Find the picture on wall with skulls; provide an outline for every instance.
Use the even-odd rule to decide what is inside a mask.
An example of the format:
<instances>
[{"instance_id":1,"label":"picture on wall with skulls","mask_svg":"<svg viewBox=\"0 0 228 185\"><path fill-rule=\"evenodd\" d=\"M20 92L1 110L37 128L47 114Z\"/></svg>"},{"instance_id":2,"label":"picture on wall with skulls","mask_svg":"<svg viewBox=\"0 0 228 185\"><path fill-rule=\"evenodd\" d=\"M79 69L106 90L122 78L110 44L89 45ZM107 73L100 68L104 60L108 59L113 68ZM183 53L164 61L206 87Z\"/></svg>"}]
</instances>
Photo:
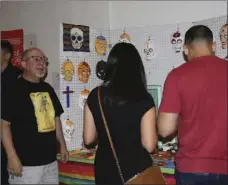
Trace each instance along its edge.
<instances>
[{"instance_id":1,"label":"picture on wall with skulls","mask_svg":"<svg viewBox=\"0 0 228 185\"><path fill-rule=\"evenodd\" d=\"M63 51L67 51L82 52L90 52L90 46L89 48L90 42L90 31L89 26L80 25L76 25L63 23Z\"/></svg>"}]
</instances>

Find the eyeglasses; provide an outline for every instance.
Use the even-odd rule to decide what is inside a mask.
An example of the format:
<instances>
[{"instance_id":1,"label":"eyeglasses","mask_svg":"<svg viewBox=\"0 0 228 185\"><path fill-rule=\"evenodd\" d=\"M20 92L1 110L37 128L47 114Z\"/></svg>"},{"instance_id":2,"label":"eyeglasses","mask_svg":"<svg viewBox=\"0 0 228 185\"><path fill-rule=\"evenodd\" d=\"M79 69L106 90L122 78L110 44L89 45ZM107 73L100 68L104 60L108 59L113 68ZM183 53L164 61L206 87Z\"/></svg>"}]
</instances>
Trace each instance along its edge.
<instances>
[{"instance_id":1,"label":"eyeglasses","mask_svg":"<svg viewBox=\"0 0 228 185\"><path fill-rule=\"evenodd\" d=\"M26 61L27 61L31 59L35 60L37 62L43 61L46 65L47 67L49 65L48 58L44 56L43 57L37 56L33 56L29 57Z\"/></svg>"}]
</instances>

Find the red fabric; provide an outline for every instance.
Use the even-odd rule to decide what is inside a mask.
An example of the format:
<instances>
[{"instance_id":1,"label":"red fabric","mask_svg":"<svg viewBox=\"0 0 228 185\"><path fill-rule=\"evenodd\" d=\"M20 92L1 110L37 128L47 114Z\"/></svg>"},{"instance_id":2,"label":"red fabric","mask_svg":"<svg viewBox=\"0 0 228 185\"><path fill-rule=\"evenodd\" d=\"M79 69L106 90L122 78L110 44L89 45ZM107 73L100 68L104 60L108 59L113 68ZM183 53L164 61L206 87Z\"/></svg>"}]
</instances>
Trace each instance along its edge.
<instances>
[{"instance_id":1,"label":"red fabric","mask_svg":"<svg viewBox=\"0 0 228 185\"><path fill-rule=\"evenodd\" d=\"M162 102L160 106L159 112L177 113L180 114L180 118L178 126L179 151L176 155L176 167L179 171L188 173L195 172L226 174L228 173L227 155L227 130L227 94L228 96L227 87L227 61L214 56L203 56L195 59L171 71L165 82Z\"/></svg>"},{"instance_id":2,"label":"red fabric","mask_svg":"<svg viewBox=\"0 0 228 185\"><path fill-rule=\"evenodd\" d=\"M24 50L24 34L22 29L18 29L20 30L1 31L1 39L3 40L7 40L12 44L14 53L12 60L13 67L14 66L21 68L21 60Z\"/></svg>"},{"instance_id":3,"label":"red fabric","mask_svg":"<svg viewBox=\"0 0 228 185\"><path fill-rule=\"evenodd\" d=\"M82 163L69 163L65 164L61 162L57 163L59 164L59 171L63 173L72 174L76 174L82 176L92 176L93 178L94 174L94 165Z\"/></svg>"}]
</instances>

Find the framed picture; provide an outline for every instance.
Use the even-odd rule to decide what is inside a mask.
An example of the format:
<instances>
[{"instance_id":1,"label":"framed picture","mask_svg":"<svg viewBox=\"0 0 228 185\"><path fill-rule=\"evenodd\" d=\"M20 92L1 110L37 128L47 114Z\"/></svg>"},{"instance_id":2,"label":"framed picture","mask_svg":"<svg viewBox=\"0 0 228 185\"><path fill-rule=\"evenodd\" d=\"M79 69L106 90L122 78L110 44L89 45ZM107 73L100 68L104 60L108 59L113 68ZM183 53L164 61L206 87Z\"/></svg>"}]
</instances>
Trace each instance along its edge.
<instances>
[{"instance_id":1,"label":"framed picture","mask_svg":"<svg viewBox=\"0 0 228 185\"><path fill-rule=\"evenodd\" d=\"M156 108L157 113L158 111L158 109L160 105L161 101L162 93L161 86L159 85L147 85L147 89L149 93L150 93L154 100Z\"/></svg>"}]
</instances>

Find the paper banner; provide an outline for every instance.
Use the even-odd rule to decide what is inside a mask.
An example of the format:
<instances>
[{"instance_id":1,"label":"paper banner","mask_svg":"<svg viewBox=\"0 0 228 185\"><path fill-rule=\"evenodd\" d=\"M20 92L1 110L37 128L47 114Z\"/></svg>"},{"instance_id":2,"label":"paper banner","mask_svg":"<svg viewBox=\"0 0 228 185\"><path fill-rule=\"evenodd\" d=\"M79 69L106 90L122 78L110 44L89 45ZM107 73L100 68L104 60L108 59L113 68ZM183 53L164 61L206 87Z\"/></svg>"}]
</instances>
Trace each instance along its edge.
<instances>
[{"instance_id":1,"label":"paper banner","mask_svg":"<svg viewBox=\"0 0 228 185\"><path fill-rule=\"evenodd\" d=\"M3 40L7 40L12 44L14 53L12 60L13 67L14 66L21 68L21 59L23 55L24 49L24 33L22 29L19 29L17 30L1 31L1 39Z\"/></svg>"}]
</instances>

